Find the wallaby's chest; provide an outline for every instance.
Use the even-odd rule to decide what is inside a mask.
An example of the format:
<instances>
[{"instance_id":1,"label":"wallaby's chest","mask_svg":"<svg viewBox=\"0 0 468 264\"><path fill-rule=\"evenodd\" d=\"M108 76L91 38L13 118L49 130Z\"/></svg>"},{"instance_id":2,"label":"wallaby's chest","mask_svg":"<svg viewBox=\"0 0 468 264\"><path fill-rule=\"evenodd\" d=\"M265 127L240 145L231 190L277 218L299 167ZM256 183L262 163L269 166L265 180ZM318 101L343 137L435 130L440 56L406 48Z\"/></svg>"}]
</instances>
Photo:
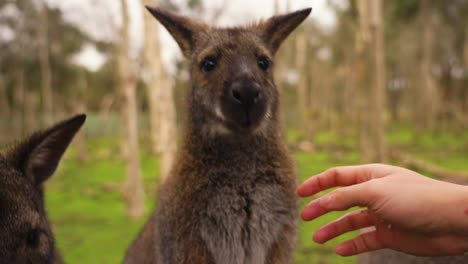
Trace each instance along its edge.
<instances>
[{"instance_id":1,"label":"wallaby's chest","mask_svg":"<svg viewBox=\"0 0 468 264\"><path fill-rule=\"evenodd\" d=\"M274 182L255 182L251 180L238 181L234 180L227 180L220 183L208 184L200 190L210 193L200 205L198 216L199 235L203 240L216 263L237 264L264 263L271 245L277 240L279 234L286 223L294 220L295 207L287 203L293 199L293 194L286 193L283 187ZM261 175L261 177L275 177L272 175Z\"/></svg>"}]
</instances>

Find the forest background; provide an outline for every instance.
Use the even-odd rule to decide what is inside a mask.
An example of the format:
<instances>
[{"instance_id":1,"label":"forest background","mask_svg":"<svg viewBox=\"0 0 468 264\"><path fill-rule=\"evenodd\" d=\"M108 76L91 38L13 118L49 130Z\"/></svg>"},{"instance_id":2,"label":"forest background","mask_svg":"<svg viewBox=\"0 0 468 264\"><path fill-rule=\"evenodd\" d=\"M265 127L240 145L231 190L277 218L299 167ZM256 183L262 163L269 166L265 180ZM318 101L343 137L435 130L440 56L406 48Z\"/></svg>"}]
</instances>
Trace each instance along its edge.
<instances>
[{"instance_id":1,"label":"forest background","mask_svg":"<svg viewBox=\"0 0 468 264\"><path fill-rule=\"evenodd\" d=\"M384 162L408 167L431 177L466 184L468 183L468 0L439 1L421 0L260 0L256 1L198 0L66 0L0 0L0 148L20 137L81 112L88 113L87 123L75 140L56 174L46 185L47 209L57 237L57 245L68 263L120 263L126 249L155 206L156 189L166 177L182 135L185 99L184 94L189 77L186 63L168 33L144 10L143 5L161 6L218 26L252 22L276 14L307 7L314 8L311 17L285 42L276 58L275 78L282 96L281 113L285 135L298 167L301 181L332 166L377 162ZM300 223L299 241L295 256L296 263L356 263L357 258L342 258L334 254L334 246L356 234L350 234L324 245L313 244L311 237L315 230L342 213L334 213L309 223Z\"/></svg>"}]
</instances>

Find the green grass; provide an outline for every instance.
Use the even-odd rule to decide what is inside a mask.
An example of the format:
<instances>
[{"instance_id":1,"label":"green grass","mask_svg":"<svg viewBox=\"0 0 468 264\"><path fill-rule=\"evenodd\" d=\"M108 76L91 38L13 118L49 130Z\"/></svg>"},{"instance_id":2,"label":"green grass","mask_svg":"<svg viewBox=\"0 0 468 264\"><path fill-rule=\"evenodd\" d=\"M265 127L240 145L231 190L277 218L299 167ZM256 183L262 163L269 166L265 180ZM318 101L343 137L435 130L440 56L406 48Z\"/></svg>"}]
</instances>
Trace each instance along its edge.
<instances>
[{"instance_id":1,"label":"green grass","mask_svg":"<svg viewBox=\"0 0 468 264\"><path fill-rule=\"evenodd\" d=\"M67 263L108 264L120 263L128 246L145 221L155 204L155 187L157 183L159 170L157 160L143 151L141 165L145 185L147 216L134 222L126 217L122 198L115 186L123 182L125 171L124 163L119 157L118 139L107 136L103 138L89 140L86 145L89 152L89 160L82 164L75 159L75 150L71 148L57 172L46 185L46 201L50 218L53 223L58 247ZM451 169L468 170L468 133L459 134L444 132L437 134L424 134L418 142L413 141L415 132L403 127L389 133L388 140L419 157ZM340 216L345 212L327 214L311 222L300 222L297 251L295 255L296 263L320 263L337 264L356 263L357 257L343 258L333 253L334 248L339 242L352 238L356 233L348 234L323 245L313 244L311 237L317 228ZM303 181L315 174L334 166L355 164L359 164L359 155L353 151L337 150L335 152L321 151L310 153L293 153L297 164L300 180ZM319 144L351 147L356 143L350 138L345 138L322 132L317 135L316 140ZM288 130L287 136L291 142L302 138L301 133ZM304 199L301 207L312 199Z\"/></svg>"},{"instance_id":2,"label":"green grass","mask_svg":"<svg viewBox=\"0 0 468 264\"><path fill-rule=\"evenodd\" d=\"M131 221L126 217L122 197L116 187L124 181L125 166L123 162L117 158L118 148L114 150L109 139L89 142L90 157L88 162L83 164L73 159L73 149L62 164L56 174L47 184L46 200L49 215L53 223L56 236L57 244L67 263L98 263L102 264L113 263L120 263L129 244L144 223L145 219L140 219L136 221ZM145 184L147 212L151 211L155 204L154 200L155 187L159 169L156 160L149 156L143 154L141 163L143 179Z\"/></svg>"}]
</instances>

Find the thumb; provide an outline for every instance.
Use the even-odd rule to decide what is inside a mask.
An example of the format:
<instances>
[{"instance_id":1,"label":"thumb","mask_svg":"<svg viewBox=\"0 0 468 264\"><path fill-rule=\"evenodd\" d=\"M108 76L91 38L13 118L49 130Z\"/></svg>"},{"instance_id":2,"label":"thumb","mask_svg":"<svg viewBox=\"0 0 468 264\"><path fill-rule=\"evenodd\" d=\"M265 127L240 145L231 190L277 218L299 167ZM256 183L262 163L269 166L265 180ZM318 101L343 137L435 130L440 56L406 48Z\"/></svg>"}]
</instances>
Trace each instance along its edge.
<instances>
[{"instance_id":1,"label":"thumb","mask_svg":"<svg viewBox=\"0 0 468 264\"><path fill-rule=\"evenodd\" d=\"M331 211L342 211L356 206L363 207L372 207L372 205L376 199L376 196L370 187L369 182L359 184L337 189L322 197L312 201L303 209L301 216L306 221L312 220Z\"/></svg>"}]
</instances>

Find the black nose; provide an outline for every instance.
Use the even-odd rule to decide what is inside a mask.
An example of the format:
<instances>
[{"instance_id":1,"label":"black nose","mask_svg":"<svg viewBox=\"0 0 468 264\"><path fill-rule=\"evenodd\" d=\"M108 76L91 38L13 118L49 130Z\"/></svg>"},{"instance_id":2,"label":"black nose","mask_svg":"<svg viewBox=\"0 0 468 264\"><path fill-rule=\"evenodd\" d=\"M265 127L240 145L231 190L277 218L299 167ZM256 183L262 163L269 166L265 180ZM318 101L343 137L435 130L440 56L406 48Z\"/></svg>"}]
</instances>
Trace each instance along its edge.
<instances>
[{"instance_id":1,"label":"black nose","mask_svg":"<svg viewBox=\"0 0 468 264\"><path fill-rule=\"evenodd\" d=\"M262 121L266 111L267 97L267 93L264 93L260 84L253 80L240 79L228 84L224 88L223 94L221 98L221 109L226 119L243 128L254 127L258 125Z\"/></svg>"},{"instance_id":2,"label":"black nose","mask_svg":"<svg viewBox=\"0 0 468 264\"><path fill-rule=\"evenodd\" d=\"M238 104L245 105L243 106L248 107L257 104L261 96L261 93L259 85L255 84L251 84L249 85L233 85L231 92L231 97L230 99L234 102Z\"/></svg>"}]
</instances>

